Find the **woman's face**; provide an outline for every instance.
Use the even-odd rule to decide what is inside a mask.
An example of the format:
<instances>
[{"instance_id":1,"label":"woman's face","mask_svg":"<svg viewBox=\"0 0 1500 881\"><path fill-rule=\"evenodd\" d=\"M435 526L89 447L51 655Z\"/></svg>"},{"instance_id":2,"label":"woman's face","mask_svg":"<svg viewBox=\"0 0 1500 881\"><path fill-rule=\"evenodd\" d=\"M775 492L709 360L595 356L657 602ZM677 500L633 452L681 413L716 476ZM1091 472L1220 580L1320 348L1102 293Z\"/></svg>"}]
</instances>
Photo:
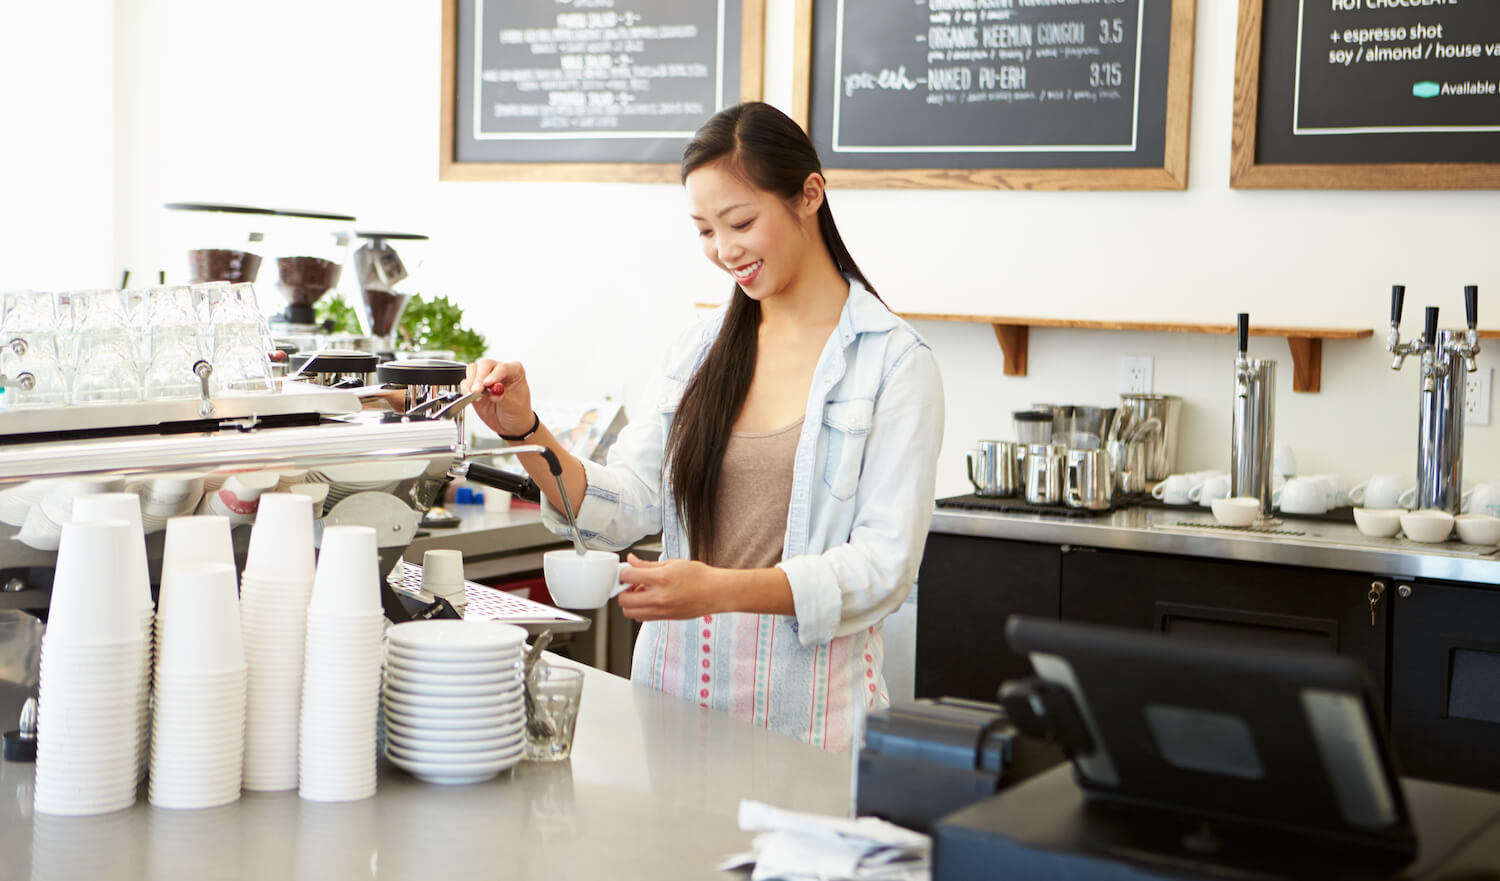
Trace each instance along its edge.
<instances>
[{"instance_id":1,"label":"woman's face","mask_svg":"<svg viewBox=\"0 0 1500 881\"><path fill-rule=\"evenodd\" d=\"M817 182L815 199L805 193L791 205L775 194L756 187L718 162L691 171L685 182L691 217L696 225L705 257L729 274L747 295L759 301L785 290L809 263L813 248L822 246L816 227L816 211L821 202L821 179Z\"/></svg>"}]
</instances>

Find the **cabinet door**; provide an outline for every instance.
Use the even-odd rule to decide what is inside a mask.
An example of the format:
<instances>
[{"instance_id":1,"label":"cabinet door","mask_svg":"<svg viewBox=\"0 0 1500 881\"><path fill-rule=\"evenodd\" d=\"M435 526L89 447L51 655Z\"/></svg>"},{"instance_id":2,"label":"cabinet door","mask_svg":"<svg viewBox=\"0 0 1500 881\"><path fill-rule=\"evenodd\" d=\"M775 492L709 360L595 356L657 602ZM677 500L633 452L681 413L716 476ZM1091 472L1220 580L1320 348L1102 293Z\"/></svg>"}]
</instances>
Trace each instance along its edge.
<instances>
[{"instance_id":1,"label":"cabinet door","mask_svg":"<svg viewBox=\"0 0 1500 881\"><path fill-rule=\"evenodd\" d=\"M1377 700L1384 701L1390 589L1382 592L1372 625L1369 596L1374 578L1353 573L1071 547L1062 557L1061 619L1233 641L1333 651L1356 657L1368 671Z\"/></svg>"},{"instance_id":2,"label":"cabinet door","mask_svg":"<svg viewBox=\"0 0 1500 881\"><path fill-rule=\"evenodd\" d=\"M1391 728L1403 774L1465 785L1500 790L1500 590L1485 587L1418 582L1398 588L1394 609L1391 687Z\"/></svg>"},{"instance_id":3,"label":"cabinet door","mask_svg":"<svg viewBox=\"0 0 1500 881\"><path fill-rule=\"evenodd\" d=\"M1004 623L1011 614L1025 614L1056 619L1058 613L1060 548L1050 545L930 533L918 578L915 696L919 697L954 696L993 701L1003 680L1033 675L1028 660L1010 651L1004 639Z\"/></svg>"}]
</instances>

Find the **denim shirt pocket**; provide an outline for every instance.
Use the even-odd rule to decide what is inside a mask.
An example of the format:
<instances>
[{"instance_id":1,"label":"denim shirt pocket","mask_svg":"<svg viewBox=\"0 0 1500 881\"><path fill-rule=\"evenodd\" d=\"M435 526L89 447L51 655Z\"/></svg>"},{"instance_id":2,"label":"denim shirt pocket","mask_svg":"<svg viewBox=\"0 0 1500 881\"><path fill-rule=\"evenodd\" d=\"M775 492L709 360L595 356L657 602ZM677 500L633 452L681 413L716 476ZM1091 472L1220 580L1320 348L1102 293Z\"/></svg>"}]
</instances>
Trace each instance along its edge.
<instances>
[{"instance_id":1,"label":"denim shirt pocket","mask_svg":"<svg viewBox=\"0 0 1500 881\"><path fill-rule=\"evenodd\" d=\"M823 412L823 423L826 447L826 453L823 478L833 497L841 501L853 498L862 468L864 447L873 422L874 399L856 399L827 402Z\"/></svg>"}]
</instances>

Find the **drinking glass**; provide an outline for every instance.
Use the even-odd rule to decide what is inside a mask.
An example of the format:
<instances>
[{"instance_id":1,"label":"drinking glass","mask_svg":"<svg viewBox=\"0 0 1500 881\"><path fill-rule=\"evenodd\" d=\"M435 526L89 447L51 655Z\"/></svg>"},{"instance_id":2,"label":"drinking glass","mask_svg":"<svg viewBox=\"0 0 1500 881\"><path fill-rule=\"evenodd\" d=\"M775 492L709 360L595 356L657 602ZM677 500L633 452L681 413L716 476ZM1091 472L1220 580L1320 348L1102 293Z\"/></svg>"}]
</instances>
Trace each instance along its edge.
<instances>
[{"instance_id":1,"label":"drinking glass","mask_svg":"<svg viewBox=\"0 0 1500 881\"><path fill-rule=\"evenodd\" d=\"M213 367L212 382L215 393L237 395L262 393L274 391L269 353L274 346L266 320L259 308L253 286L249 282L230 285L208 285L207 295L212 333L211 360Z\"/></svg>"},{"instance_id":2,"label":"drinking glass","mask_svg":"<svg viewBox=\"0 0 1500 881\"><path fill-rule=\"evenodd\" d=\"M551 666L535 671L525 684L527 691L524 757L528 760L543 762L559 761L569 758L581 699L583 676L581 671L566 667Z\"/></svg>"},{"instance_id":3,"label":"drinking glass","mask_svg":"<svg viewBox=\"0 0 1500 881\"><path fill-rule=\"evenodd\" d=\"M69 399L68 374L60 345L66 336L59 324L58 298L54 293L38 291L7 292L0 299L0 372L12 383L25 374L31 375L33 386L29 391L16 386L4 391L12 406L46 406L66 403Z\"/></svg>"},{"instance_id":4,"label":"drinking glass","mask_svg":"<svg viewBox=\"0 0 1500 881\"><path fill-rule=\"evenodd\" d=\"M146 367L144 375L144 391L146 399L195 398L201 395L201 384L193 368L205 356L204 335L192 289L184 286L154 288L146 293L144 306L146 335Z\"/></svg>"},{"instance_id":5,"label":"drinking glass","mask_svg":"<svg viewBox=\"0 0 1500 881\"><path fill-rule=\"evenodd\" d=\"M73 336L73 363L75 372L71 400L77 404L134 401L141 399L141 368L138 349L124 292L112 289L78 291L64 296L71 309Z\"/></svg>"}]
</instances>

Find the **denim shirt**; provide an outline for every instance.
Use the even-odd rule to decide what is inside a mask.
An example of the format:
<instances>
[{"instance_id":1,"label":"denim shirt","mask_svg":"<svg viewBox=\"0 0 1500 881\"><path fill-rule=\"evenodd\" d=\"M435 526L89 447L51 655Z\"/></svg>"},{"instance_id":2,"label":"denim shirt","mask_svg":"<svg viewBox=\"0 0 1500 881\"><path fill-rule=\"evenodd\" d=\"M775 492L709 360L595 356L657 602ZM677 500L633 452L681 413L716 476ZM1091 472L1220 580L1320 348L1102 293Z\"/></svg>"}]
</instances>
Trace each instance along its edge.
<instances>
[{"instance_id":1,"label":"denim shirt","mask_svg":"<svg viewBox=\"0 0 1500 881\"><path fill-rule=\"evenodd\" d=\"M848 695L829 695L840 689L863 696L866 707L885 702L884 681L879 672L879 622L899 607L913 587L934 508L936 467L944 420L942 383L930 348L914 331L857 281L851 279L848 300L817 362L795 455L792 490L781 563L794 595L795 618L762 615L759 624L740 623L739 638L716 632L730 627L730 615L687 623L693 640L703 639L702 655L675 645L653 625L678 622L648 622L638 639L632 677L827 746L847 746L847 731L826 732L819 717L846 707ZM576 513L580 531L589 546L620 550L660 530L665 559L691 559L687 534L672 502L671 473L663 467L666 440L683 391L716 337L728 307L722 307L670 350L651 416L634 420L619 435L604 465L584 461L588 487ZM777 720L770 704L777 689L813 694L808 709ZM737 663L759 656L759 687L734 697ZM544 522L560 536L568 530L562 516L543 499ZM805 667L792 685L773 682L789 668ZM837 639L858 634L857 644L829 647ZM737 646L734 662L716 657L732 644ZM774 642L777 628L789 631L779 647ZM798 643L813 653L784 654Z\"/></svg>"}]
</instances>

